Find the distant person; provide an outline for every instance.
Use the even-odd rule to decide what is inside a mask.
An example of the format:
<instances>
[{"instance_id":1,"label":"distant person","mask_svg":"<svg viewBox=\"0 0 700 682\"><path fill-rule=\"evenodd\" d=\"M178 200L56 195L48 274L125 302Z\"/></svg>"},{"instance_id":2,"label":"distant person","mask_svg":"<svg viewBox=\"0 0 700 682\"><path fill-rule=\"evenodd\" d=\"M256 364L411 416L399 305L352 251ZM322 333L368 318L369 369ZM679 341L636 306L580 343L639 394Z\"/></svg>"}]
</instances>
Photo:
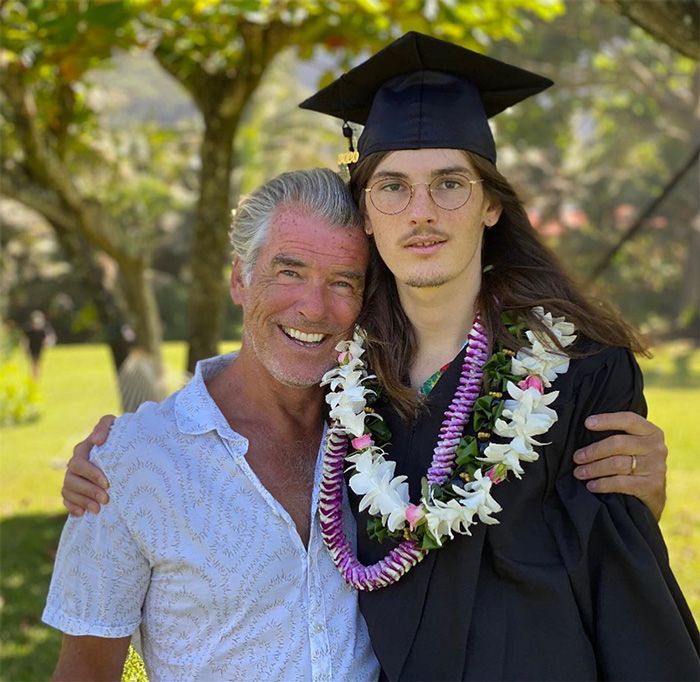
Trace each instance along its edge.
<instances>
[{"instance_id":1,"label":"distant person","mask_svg":"<svg viewBox=\"0 0 700 682\"><path fill-rule=\"evenodd\" d=\"M40 373L40 366L43 349L54 344L56 340L56 336L54 331L43 312L36 310L31 313L28 323L23 328L25 340L24 344L29 356L31 365L32 377L38 381Z\"/></svg>"}]
</instances>

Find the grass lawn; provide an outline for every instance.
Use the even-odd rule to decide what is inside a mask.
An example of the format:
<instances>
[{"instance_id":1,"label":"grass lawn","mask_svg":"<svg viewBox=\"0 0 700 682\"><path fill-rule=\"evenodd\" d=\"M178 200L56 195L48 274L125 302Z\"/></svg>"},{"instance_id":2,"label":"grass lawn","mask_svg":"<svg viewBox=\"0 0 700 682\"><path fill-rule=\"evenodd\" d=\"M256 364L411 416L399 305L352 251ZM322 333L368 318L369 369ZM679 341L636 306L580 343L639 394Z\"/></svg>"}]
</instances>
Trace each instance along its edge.
<instances>
[{"instance_id":1,"label":"grass lawn","mask_svg":"<svg viewBox=\"0 0 700 682\"><path fill-rule=\"evenodd\" d=\"M119 410L108 350L103 345L57 346L47 351L42 376L43 413L40 420L32 424L0 430L0 506L2 650L0 654L0 680L16 682L48 679L58 654L60 635L39 623L39 619L45 598L58 538L65 517L59 494L65 464L75 443L89 432L98 416ZM700 351L691 351L685 346L678 344L662 347L653 361L644 361L650 417L665 430L669 451L668 504L661 524L667 541L673 567L696 617L700 619L700 584L697 567L700 563L700 501L697 492L700 487L700 423L692 406L700 406ZM175 389L184 363L185 351L183 343L165 345L165 358L172 375L170 383Z\"/></svg>"}]
</instances>

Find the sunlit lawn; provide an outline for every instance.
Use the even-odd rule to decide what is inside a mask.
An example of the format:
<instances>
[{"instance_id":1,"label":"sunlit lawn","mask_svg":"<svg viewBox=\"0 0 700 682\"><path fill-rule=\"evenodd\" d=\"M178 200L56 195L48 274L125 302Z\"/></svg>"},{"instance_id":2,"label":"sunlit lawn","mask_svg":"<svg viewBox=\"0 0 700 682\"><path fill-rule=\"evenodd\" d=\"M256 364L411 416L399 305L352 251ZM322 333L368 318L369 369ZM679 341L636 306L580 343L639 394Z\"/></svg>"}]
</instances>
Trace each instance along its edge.
<instances>
[{"instance_id":1,"label":"sunlit lawn","mask_svg":"<svg viewBox=\"0 0 700 682\"><path fill-rule=\"evenodd\" d=\"M88 433L99 415L119 410L108 352L105 346L58 346L47 353L41 386L44 400L42 420L29 425L0 430L0 501L2 556L2 652L0 679L10 682L48 679L57 656L60 638L57 633L41 625L39 619L48 586L57 540L65 516L59 494L64 467L74 444ZM700 614L700 583L697 567L700 563L700 460L697 450L700 439L700 419L695 415L700 401L700 351L691 351L685 346L678 344L664 347L651 362L644 361L650 416L665 430L670 451L668 488L669 500L662 522L674 569L697 618ZM184 363L185 350L183 344L166 344L165 359L171 371L170 385L176 388Z\"/></svg>"}]
</instances>

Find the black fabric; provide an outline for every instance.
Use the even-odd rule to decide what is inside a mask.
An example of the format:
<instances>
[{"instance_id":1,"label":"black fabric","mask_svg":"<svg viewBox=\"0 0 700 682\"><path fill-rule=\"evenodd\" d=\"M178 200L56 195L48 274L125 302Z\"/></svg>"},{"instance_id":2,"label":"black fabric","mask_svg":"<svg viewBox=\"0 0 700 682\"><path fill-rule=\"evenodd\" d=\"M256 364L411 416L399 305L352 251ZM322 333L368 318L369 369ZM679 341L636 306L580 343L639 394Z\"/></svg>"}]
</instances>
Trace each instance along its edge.
<instances>
[{"instance_id":1,"label":"black fabric","mask_svg":"<svg viewBox=\"0 0 700 682\"><path fill-rule=\"evenodd\" d=\"M577 448L609 435L589 432L582 424L588 414L625 410L646 414L641 375L632 355L622 349L604 349L592 356L572 361L569 372L558 379L553 388L561 391L554 405L560 418L547 435L538 462L524 463L525 475L520 481L512 478L495 488L494 497L502 506L497 526L474 525L471 536L460 536L430 554L397 584L376 591L360 593L360 603L385 680L700 680L698 629L668 565L667 551L656 523L646 506L635 498L621 495L594 495L572 476L572 454ZM409 475L412 501L419 499L420 478L425 475L444 410L452 397L461 368L462 356L456 358L429 396L430 413L408 428L385 406L380 407L393 434L391 451L397 462L397 472ZM358 554L364 564L379 560L389 549L366 537L364 516L358 519Z\"/></svg>"},{"instance_id":2,"label":"black fabric","mask_svg":"<svg viewBox=\"0 0 700 682\"><path fill-rule=\"evenodd\" d=\"M472 151L495 163L496 151L487 119L552 85L549 79L454 44L415 32L409 32L302 103L301 107L365 125L365 129L359 139L358 148L361 157L376 151L431 148L452 148Z\"/></svg>"}]
</instances>

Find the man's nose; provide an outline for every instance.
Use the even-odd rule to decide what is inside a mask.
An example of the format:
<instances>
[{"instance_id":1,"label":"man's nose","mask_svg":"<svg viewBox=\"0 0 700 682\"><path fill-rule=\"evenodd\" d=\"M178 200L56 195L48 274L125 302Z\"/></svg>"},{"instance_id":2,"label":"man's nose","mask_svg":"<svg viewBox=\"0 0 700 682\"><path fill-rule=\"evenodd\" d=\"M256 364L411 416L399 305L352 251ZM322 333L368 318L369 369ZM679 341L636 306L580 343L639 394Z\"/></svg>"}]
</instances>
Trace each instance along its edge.
<instances>
[{"instance_id":1,"label":"man's nose","mask_svg":"<svg viewBox=\"0 0 700 682\"><path fill-rule=\"evenodd\" d=\"M430 194L429 187L426 183L419 183L414 186L413 195L407 210L408 216L412 224L432 224L436 222L437 218L437 207Z\"/></svg>"},{"instance_id":2,"label":"man's nose","mask_svg":"<svg viewBox=\"0 0 700 682\"><path fill-rule=\"evenodd\" d=\"M306 287L303 295L298 302L298 312L305 318L310 321L320 321L326 316L327 308L327 300L325 287L320 285L309 283Z\"/></svg>"}]
</instances>

